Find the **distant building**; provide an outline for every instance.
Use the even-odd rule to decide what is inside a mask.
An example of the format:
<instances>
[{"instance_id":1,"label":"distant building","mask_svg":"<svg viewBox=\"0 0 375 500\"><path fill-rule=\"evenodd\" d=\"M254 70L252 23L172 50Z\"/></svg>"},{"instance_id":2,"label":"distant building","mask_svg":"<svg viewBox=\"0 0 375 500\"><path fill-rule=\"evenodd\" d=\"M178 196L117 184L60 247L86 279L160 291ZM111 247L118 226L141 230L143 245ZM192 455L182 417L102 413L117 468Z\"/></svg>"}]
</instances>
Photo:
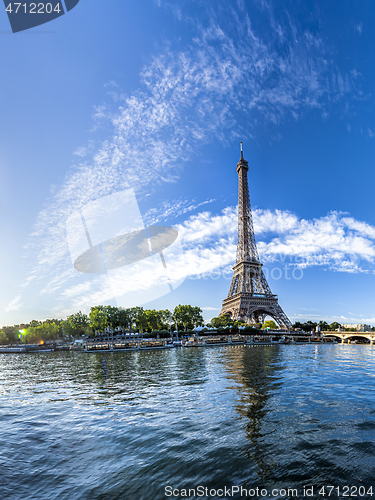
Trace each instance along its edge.
<instances>
[{"instance_id":1,"label":"distant building","mask_svg":"<svg viewBox=\"0 0 375 500\"><path fill-rule=\"evenodd\" d=\"M360 332L371 331L371 325L365 324L341 324L341 328L344 329L355 329L355 331Z\"/></svg>"}]
</instances>

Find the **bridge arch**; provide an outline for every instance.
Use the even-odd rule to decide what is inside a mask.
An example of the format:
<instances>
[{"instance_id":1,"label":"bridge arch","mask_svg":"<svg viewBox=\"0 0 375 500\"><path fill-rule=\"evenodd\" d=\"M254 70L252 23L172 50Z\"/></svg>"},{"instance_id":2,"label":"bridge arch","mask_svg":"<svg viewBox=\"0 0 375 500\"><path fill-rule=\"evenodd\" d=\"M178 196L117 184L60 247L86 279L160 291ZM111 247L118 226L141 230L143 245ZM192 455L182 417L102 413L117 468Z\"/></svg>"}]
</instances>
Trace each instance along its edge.
<instances>
[{"instance_id":1,"label":"bridge arch","mask_svg":"<svg viewBox=\"0 0 375 500\"><path fill-rule=\"evenodd\" d=\"M338 339L341 343L345 343L345 341L351 341L351 339L364 339L368 340L371 345L375 342L375 332L322 332L323 336L326 337L334 337Z\"/></svg>"}]
</instances>

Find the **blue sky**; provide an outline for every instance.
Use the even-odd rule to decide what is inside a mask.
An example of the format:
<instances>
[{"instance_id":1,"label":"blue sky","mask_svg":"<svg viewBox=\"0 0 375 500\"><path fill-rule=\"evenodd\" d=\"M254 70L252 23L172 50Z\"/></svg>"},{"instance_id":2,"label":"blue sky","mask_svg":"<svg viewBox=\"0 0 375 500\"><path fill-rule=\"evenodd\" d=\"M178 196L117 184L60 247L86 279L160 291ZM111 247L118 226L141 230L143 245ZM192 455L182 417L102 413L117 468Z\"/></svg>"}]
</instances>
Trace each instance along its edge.
<instances>
[{"instance_id":1,"label":"blue sky","mask_svg":"<svg viewBox=\"0 0 375 500\"><path fill-rule=\"evenodd\" d=\"M237 164L240 140L244 142L244 155L249 163L249 183L258 248L272 291L279 295L279 302L291 320L319 320L375 323L374 297L375 213L373 206L375 125L374 107L375 7L372 3L327 2L215 1L152 1L89 0L81 0L71 12L50 23L13 35L5 11L0 12L0 36L2 65L0 122L1 254L0 325L67 315L96 304L130 305L100 277L79 273L73 268L67 235L68 217L96 202L133 189L145 225L171 225L177 228L183 253L172 257L174 277L180 284L173 291L141 305L150 308L174 308L179 302L202 306L206 320L217 315L229 288L236 243ZM134 269L127 290L144 291L154 280L143 268Z\"/></svg>"}]
</instances>

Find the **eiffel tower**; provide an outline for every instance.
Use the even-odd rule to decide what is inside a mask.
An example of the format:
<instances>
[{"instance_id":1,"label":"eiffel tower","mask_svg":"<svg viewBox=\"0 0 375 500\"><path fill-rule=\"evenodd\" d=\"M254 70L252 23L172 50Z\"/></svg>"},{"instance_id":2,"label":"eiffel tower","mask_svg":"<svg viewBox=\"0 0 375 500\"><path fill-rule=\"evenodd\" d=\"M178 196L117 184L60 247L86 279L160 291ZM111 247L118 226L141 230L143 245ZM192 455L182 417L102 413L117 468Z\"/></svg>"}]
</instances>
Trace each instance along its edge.
<instances>
[{"instance_id":1,"label":"eiffel tower","mask_svg":"<svg viewBox=\"0 0 375 500\"><path fill-rule=\"evenodd\" d=\"M233 268L233 277L227 298L223 300L223 305L219 316L229 314L233 319L244 321L248 323L263 323L266 316L271 316L281 328L288 329L293 328L290 321L278 303L277 295L272 294L262 269L263 264L260 262L255 240L252 217L247 175L249 169L248 162L244 160L241 141L241 158L237 165L237 171L239 178L238 225L236 262Z\"/></svg>"}]
</instances>

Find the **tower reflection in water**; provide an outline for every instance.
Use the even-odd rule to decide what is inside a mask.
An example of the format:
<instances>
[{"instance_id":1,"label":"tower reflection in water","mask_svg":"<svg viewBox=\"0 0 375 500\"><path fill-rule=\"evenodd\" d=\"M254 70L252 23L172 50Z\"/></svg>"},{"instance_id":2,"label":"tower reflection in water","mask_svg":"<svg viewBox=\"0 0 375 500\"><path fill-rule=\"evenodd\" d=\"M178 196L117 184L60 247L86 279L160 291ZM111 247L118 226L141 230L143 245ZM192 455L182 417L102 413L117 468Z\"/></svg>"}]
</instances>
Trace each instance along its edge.
<instances>
[{"instance_id":1,"label":"tower reflection in water","mask_svg":"<svg viewBox=\"0 0 375 500\"><path fill-rule=\"evenodd\" d=\"M267 436L274 435L277 430L277 423L271 419L271 400L282 384L280 356L280 351L274 346L254 348L238 349L229 362L225 363L228 377L237 383L233 388L240 394L235 409L243 420L246 437L249 443L245 448L246 455L257 466L257 474L260 479L269 479L277 464L273 461L267 441ZM273 441L276 436L272 436Z\"/></svg>"}]
</instances>

